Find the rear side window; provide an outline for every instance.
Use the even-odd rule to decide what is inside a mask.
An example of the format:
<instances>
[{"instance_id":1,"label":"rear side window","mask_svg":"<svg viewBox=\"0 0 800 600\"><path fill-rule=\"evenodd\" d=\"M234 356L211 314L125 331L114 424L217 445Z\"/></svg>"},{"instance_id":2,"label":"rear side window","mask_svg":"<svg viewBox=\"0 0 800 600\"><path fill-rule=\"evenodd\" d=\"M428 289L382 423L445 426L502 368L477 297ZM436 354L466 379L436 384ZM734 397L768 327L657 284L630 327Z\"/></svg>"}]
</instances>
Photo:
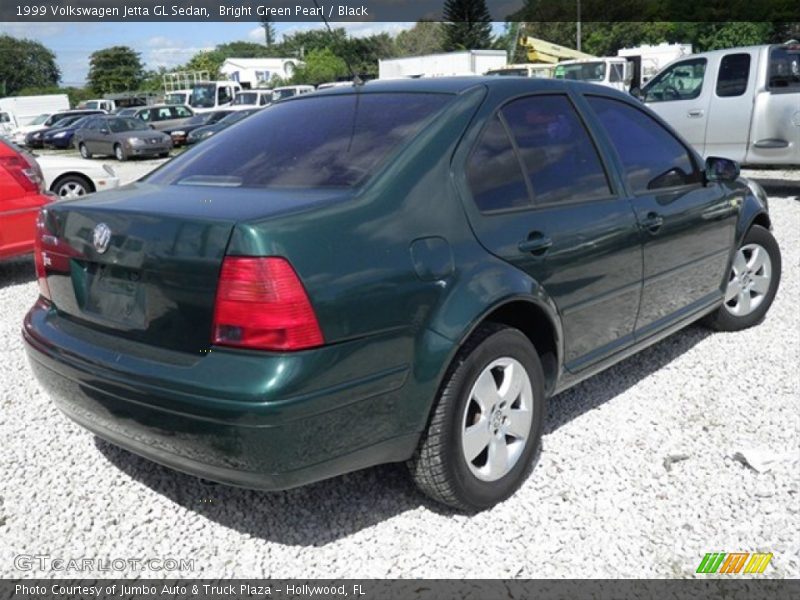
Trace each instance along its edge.
<instances>
[{"instance_id":1,"label":"rear side window","mask_svg":"<svg viewBox=\"0 0 800 600\"><path fill-rule=\"evenodd\" d=\"M568 201L578 201L596 199L609 196L611 192L605 172L595 146L571 103L564 95L540 95L516 100L505 106L501 111L515 140L533 191L533 196L535 204L547 204Z\"/></svg>"},{"instance_id":2,"label":"rear side window","mask_svg":"<svg viewBox=\"0 0 800 600\"><path fill-rule=\"evenodd\" d=\"M249 118L246 126L233 126L214 136L200 147L170 162L147 179L158 184L217 185L244 187L353 187L372 174L395 151L419 132L424 123L453 98L448 94L380 93L357 93L345 95L306 98L282 103Z\"/></svg>"},{"instance_id":3,"label":"rear side window","mask_svg":"<svg viewBox=\"0 0 800 600\"><path fill-rule=\"evenodd\" d=\"M716 94L720 97L734 97L743 95L747 89L750 70L751 56L747 53L741 53L739 54L729 54L724 56L721 61L716 88Z\"/></svg>"},{"instance_id":4,"label":"rear side window","mask_svg":"<svg viewBox=\"0 0 800 600\"><path fill-rule=\"evenodd\" d=\"M800 45L774 47L770 52L768 76L769 77L768 86L770 90L800 92Z\"/></svg>"},{"instance_id":5,"label":"rear side window","mask_svg":"<svg viewBox=\"0 0 800 600\"><path fill-rule=\"evenodd\" d=\"M497 115L484 129L478 142L470 157L467 167L467 179L475 201L480 211L485 212L530 206L530 198L519 160L514 150L505 127Z\"/></svg>"},{"instance_id":6,"label":"rear side window","mask_svg":"<svg viewBox=\"0 0 800 600\"><path fill-rule=\"evenodd\" d=\"M697 170L689 153L682 143L650 116L640 110L620 101L590 95L587 100L597 116L616 150L623 165L629 186L635 194L660 189L699 183L701 179L701 173Z\"/></svg>"}]
</instances>

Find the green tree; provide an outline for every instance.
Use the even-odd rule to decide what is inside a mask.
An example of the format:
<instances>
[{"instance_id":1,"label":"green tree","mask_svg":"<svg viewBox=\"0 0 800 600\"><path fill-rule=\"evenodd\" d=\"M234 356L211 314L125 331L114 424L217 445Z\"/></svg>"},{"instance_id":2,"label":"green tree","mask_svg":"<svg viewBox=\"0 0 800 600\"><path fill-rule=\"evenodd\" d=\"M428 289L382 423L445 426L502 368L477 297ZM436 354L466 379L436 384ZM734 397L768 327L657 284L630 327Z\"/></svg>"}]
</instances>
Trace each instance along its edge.
<instances>
[{"instance_id":1,"label":"green tree","mask_svg":"<svg viewBox=\"0 0 800 600\"><path fill-rule=\"evenodd\" d=\"M265 46L270 49L276 41L276 33L274 25L271 18L267 16L260 18L260 24L264 31L265 37Z\"/></svg>"},{"instance_id":2,"label":"green tree","mask_svg":"<svg viewBox=\"0 0 800 600\"><path fill-rule=\"evenodd\" d=\"M0 96L17 94L20 90L26 87L52 87L57 86L61 75L55 61L55 56L51 51L41 44L32 40L15 38L7 35L0 35Z\"/></svg>"},{"instance_id":3,"label":"green tree","mask_svg":"<svg viewBox=\"0 0 800 600\"><path fill-rule=\"evenodd\" d=\"M105 94L137 90L142 83L145 75L143 66L141 62L139 53L127 46L115 46L93 52L90 57L90 68L87 78L88 86L98 94Z\"/></svg>"},{"instance_id":4,"label":"green tree","mask_svg":"<svg viewBox=\"0 0 800 600\"><path fill-rule=\"evenodd\" d=\"M445 35L445 50L484 49L492 48L492 33L491 18L484 0L446 0L444 5Z\"/></svg>"},{"instance_id":5,"label":"green tree","mask_svg":"<svg viewBox=\"0 0 800 600\"><path fill-rule=\"evenodd\" d=\"M295 72L292 81L296 84L308 84L317 85L325 82L334 81L349 74L348 68L344 60L335 54L329 48L313 50L307 54L304 65L299 67Z\"/></svg>"},{"instance_id":6,"label":"green tree","mask_svg":"<svg viewBox=\"0 0 800 600\"><path fill-rule=\"evenodd\" d=\"M223 53L215 49L210 51L202 51L196 54L189 60L185 66L176 70L195 71L207 71L211 80L219 78L219 71L226 57Z\"/></svg>"},{"instance_id":7,"label":"green tree","mask_svg":"<svg viewBox=\"0 0 800 600\"><path fill-rule=\"evenodd\" d=\"M395 54L398 56L416 56L442 52L444 51L445 36L442 23L425 20L420 20L410 29L402 31L395 37Z\"/></svg>"}]
</instances>

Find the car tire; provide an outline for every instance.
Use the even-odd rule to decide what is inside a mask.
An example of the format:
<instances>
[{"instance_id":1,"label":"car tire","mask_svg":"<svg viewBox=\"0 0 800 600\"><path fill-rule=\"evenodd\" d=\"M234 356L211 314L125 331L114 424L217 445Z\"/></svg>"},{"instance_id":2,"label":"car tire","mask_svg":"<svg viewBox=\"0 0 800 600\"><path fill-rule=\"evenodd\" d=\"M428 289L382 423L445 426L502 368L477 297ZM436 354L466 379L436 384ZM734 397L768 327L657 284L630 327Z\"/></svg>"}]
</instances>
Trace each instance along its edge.
<instances>
[{"instance_id":1,"label":"car tire","mask_svg":"<svg viewBox=\"0 0 800 600\"><path fill-rule=\"evenodd\" d=\"M161 158L165 158L169 157L169 152L163 152L158 155L160 159Z\"/></svg>"},{"instance_id":2,"label":"car tire","mask_svg":"<svg viewBox=\"0 0 800 600\"><path fill-rule=\"evenodd\" d=\"M83 142L81 142L78 147L79 151L81 155L84 159L91 159L92 157L92 153L91 153Z\"/></svg>"},{"instance_id":3,"label":"car tire","mask_svg":"<svg viewBox=\"0 0 800 600\"><path fill-rule=\"evenodd\" d=\"M85 177L78 175L67 175L56 180L51 187L51 191L62 200L75 199L86 195L95 191L92 183Z\"/></svg>"},{"instance_id":4,"label":"car tire","mask_svg":"<svg viewBox=\"0 0 800 600\"><path fill-rule=\"evenodd\" d=\"M509 497L518 489L529 473L535 454L539 450L546 407L543 372L540 360L532 344L521 331L491 322L482 326L472 335L459 352L446 374L426 431L422 435L417 451L408 462L410 472L418 487L431 498L461 511L474 512L488 508Z\"/></svg>"},{"instance_id":5,"label":"car tire","mask_svg":"<svg viewBox=\"0 0 800 600\"><path fill-rule=\"evenodd\" d=\"M779 285L782 267L780 250L776 240L769 230L759 225L753 225L744 237L741 244L736 251L729 275L722 306L705 319L705 324L718 331L738 331L754 326L762 321L774 300Z\"/></svg>"},{"instance_id":6,"label":"car tire","mask_svg":"<svg viewBox=\"0 0 800 600\"><path fill-rule=\"evenodd\" d=\"M114 144L114 155L117 160L121 162L127 160L127 156L121 144Z\"/></svg>"}]
</instances>

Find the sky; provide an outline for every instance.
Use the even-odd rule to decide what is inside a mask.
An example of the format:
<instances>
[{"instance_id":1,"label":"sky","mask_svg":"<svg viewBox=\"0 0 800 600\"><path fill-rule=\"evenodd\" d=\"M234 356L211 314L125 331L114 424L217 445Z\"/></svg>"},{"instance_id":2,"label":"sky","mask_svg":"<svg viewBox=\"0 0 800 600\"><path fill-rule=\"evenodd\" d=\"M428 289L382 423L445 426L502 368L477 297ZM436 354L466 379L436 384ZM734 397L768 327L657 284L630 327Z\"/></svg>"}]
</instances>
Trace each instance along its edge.
<instances>
[{"instance_id":1,"label":"sky","mask_svg":"<svg viewBox=\"0 0 800 600\"><path fill-rule=\"evenodd\" d=\"M84 84L88 69L89 56L94 51L115 45L127 45L139 51L147 69L154 69L161 66L171 68L184 63L197 52L211 49L218 44L235 41L263 42L265 34L257 22L106 22L102 23L84 22L18 23L0 23L0 32L16 37L32 39L40 42L54 52L62 74L61 86L80 86ZM361 37L383 32L393 35L411 27L414 23L388 22L332 22L331 27L345 27L351 36ZM319 23L284 23L275 23L278 36L321 27ZM503 23L494 23L495 34L502 33Z\"/></svg>"}]
</instances>

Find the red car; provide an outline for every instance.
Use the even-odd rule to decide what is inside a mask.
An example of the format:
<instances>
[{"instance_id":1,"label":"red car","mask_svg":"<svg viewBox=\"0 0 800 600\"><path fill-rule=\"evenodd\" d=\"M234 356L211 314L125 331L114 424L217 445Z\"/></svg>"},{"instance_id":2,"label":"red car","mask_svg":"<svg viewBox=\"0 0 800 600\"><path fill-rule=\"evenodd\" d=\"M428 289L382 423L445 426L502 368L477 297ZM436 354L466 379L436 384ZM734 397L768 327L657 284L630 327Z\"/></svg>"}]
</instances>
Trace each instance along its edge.
<instances>
[{"instance_id":1,"label":"red car","mask_svg":"<svg viewBox=\"0 0 800 600\"><path fill-rule=\"evenodd\" d=\"M33 252L37 216L40 208L54 200L44 193L42 172L34 159L28 154L19 150L11 144L0 139L0 260Z\"/></svg>"}]
</instances>

